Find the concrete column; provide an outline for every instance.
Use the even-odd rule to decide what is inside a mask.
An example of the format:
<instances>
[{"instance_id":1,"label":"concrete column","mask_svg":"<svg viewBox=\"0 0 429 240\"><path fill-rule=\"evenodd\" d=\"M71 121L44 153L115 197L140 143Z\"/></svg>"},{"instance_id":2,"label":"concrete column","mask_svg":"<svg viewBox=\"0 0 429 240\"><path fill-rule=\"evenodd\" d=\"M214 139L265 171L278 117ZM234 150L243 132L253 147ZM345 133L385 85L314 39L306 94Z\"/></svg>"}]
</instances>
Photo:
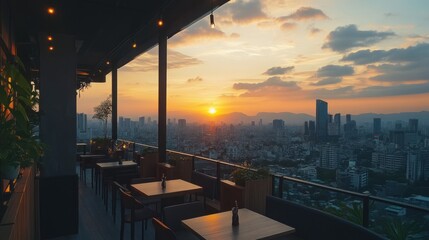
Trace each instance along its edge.
<instances>
[{"instance_id":1,"label":"concrete column","mask_svg":"<svg viewBox=\"0 0 429 240\"><path fill-rule=\"evenodd\" d=\"M52 44L48 43L46 34L41 34L40 39L40 125L40 136L41 140L46 146L41 169L41 177L48 177L76 174L76 84L76 66L77 58L75 46L75 40L73 36L59 35L53 35L53 39ZM54 48L52 51L48 49L51 44Z\"/></svg>"},{"instance_id":2,"label":"concrete column","mask_svg":"<svg viewBox=\"0 0 429 240\"><path fill-rule=\"evenodd\" d=\"M159 90L158 99L159 97L158 106L158 140L159 162L166 162L166 145L167 133L166 129L167 109L166 104L167 106L167 45L167 36L161 31L159 38Z\"/></svg>"},{"instance_id":3,"label":"concrete column","mask_svg":"<svg viewBox=\"0 0 429 240\"><path fill-rule=\"evenodd\" d=\"M53 42L47 42L47 34L40 34L39 38L40 54L40 139L45 145L45 154L42 159L39 183L40 234L42 239L53 238L78 233L78 180L76 172L76 71L77 56L74 36L53 34ZM49 46L53 46L53 50L49 50Z\"/></svg>"},{"instance_id":4,"label":"concrete column","mask_svg":"<svg viewBox=\"0 0 429 240\"><path fill-rule=\"evenodd\" d=\"M113 140L117 140L118 136L117 127L117 120L118 122L117 112L118 108L117 103L117 90L118 92L117 83L117 78L118 80L117 73L117 69L116 65L113 65L112 68L112 113L112 138Z\"/></svg>"}]
</instances>

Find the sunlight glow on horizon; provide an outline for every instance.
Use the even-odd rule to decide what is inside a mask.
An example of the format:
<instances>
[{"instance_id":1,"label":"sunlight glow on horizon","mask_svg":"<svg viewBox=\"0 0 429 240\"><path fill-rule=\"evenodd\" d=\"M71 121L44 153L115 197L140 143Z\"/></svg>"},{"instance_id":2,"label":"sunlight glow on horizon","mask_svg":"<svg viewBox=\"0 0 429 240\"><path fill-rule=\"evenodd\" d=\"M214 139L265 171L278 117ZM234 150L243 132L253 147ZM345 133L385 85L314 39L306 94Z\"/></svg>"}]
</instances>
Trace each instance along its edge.
<instances>
[{"instance_id":1,"label":"sunlight glow on horizon","mask_svg":"<svg viewBox=\"0 0 429 240\"><path fill-rule=\"evenodd\" d=\"M426 27L429 16L423 9L429 9L429 2L404 2L400 0L369 2L335 0L327 2L319 0L298 1L294 0L254 0L250 1L232 1L216 10L216 28L211 30L207 16L168 40L168 64L167 109L170 117L203 119L209 116L239 112L249 115L255 115L260 112L289 112L315 115L315 98L321 98L328 102L330 113L392 113L422 111L429 111L429 70L419 67L429 63L429 58L426 53L429 49L429 31ZM118 70L118 116L157 116L158 92L158 48L155 47ZM93 113L93 109L111 93L111 82L109 74L105 84L95 83L83 91L78 99L78 112ZM375 55L375 51L384 53L381 60ZM240 8L238 3L248 4L246 8ZM234 16L233 11L242 11Z\"/></svg>"}]
</instances>

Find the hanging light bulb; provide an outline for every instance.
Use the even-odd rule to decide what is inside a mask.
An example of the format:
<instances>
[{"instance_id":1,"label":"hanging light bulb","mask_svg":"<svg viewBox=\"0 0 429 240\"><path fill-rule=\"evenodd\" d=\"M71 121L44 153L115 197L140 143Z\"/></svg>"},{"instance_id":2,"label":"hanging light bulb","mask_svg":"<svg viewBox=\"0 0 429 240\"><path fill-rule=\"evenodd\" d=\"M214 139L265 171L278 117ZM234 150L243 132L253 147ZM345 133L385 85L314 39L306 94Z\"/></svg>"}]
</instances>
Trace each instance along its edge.
<instances>
[{"instance_id":1,"label":"hanging light bulb","mask_svg":"<svg viewBox=\"0 0 429 240\"><path fill-rule=\"evenodd\" d=\"M136 42L133 42L132 47L134 48L138 47L137 46Z\"/></svg>"},{"instance_id":2,"label":"hanging light bulb","mask_svg":"<svg viewBox=\"0 0 429 240\"><path fill-rule=\"evenodd\" d=\"M215 28L215 25L213 11L210 15L210 24L211 28Z\"/></svg>"}]
</instances>

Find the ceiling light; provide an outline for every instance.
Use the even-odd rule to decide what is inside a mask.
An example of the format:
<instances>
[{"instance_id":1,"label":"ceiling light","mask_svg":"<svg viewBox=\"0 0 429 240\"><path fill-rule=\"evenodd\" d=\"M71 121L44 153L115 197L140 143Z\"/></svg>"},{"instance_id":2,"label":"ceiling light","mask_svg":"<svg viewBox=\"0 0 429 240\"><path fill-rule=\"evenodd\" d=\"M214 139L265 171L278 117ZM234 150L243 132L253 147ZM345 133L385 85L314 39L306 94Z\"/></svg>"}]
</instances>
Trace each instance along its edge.
<instances>
[{"instance_id":1,"label":"ceiling light","mask_svg":"<svg viewBox=\"0 0 429 240\"><path fill-rule=\"evenodd\" d=\"M215 25L213 11L210 15L210 24L211 28L215 28Z\"/></svg>"},{"instance_id":2,"label":"ceiling light","mask_svg":"<svg viewBox=\"0 0 429 240\"><path fill-rule=\"evenodd\" d=\"M55 9L53 7L49 7L47 10L48 14L52 15L55 14Z\"/></svg>"},{"instance_id":3,"label":"ceiling light","mask_svg":"<svg viewBox=\"0 0 429 240\"><path fill-rule=\"evenodd\" d=\"M157 23L159 27L162 27L164 24L162 17L158 20L158 22Z\"/></svg>"}]
</instances>

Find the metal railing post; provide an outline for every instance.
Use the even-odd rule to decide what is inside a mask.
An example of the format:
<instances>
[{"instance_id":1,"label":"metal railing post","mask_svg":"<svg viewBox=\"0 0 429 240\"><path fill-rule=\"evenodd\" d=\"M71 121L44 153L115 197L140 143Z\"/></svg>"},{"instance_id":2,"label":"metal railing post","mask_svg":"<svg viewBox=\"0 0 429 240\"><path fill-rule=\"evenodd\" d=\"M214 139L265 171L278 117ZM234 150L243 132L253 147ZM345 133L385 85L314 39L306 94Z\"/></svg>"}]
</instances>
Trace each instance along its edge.
<instances>
[{"instance_id":1,"label":"metal railing post","mask_svg":"<svg viewBox=\"0 0 429 240\"><path fill-rule=\"evenodd\" d=\"M191 169L193 173L195 170L195 155L193 155L192 158L192 169Z\"/></svg>"},{"instance_id":2,"label":"metal railing post","mask_svg":"<svg viewBox=\"0 0 429 240\"><path fill-rule=\"evenodd\" d=\"M283 198L283 180L285 180L281 177L279 177L278 193L278 196L279 198Z\"/></svg>"},{"instance_id":3,"label":"metal railing post","mask_svg":"<svg viewBox=\"0 0 429 240\"><path fill-rule=\"evenodd\" d=\"M220 196L220 189L221 173L221 166L220 161L217 161L216 164L216 179L217 184L216 188L217 190L217 196Z\"/></svg>"},{"instance_id":4,"label":"metal railing post","mask_svg":"<svg viewBox=\"0 0 429 240\"><path fill-rule=\"evenodd\" d=\"M369 205L369 198L370 194L368 192L363 198L363 221L362 223L364 227L368 228L369 226L369 210L370 212Z\"/></svg>"}]
</instances>

